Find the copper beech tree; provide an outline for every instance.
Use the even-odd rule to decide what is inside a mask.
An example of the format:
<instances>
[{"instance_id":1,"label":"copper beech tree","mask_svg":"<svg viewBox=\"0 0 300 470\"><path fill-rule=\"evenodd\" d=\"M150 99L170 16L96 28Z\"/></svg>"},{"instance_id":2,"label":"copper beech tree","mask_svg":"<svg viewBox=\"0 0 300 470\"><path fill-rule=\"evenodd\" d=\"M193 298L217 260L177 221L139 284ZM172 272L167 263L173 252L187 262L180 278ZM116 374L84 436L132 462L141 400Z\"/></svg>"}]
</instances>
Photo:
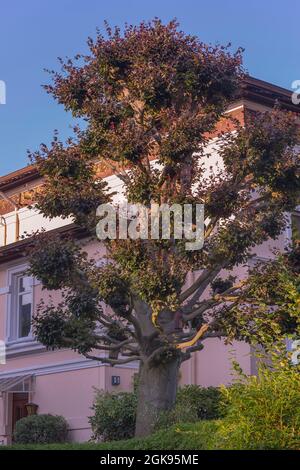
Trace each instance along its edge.
<instances>
[{"instance_id":1,"label":"copper beech tree","mask_svg":"<svg viewBox=\"0 0 300 470\"><path fill-rule=\"evenodd\" d=\"M36 337L49 348L71 348L89 358L112 366L138 360L140 365L136 435L151 433L159 413L172 407L175 399L180 364L204 347L206 338L216 337L260 342L297 329L299 302L294 273L286 259L276 260L277 269L264 266L249 274L249 281L236 282L231 272L234 267L247 261L254 246L270 238L276 239L287 223L285 214L295 207L299 193L299 156L295 150L299 135L295 116L279 109L249 117L246 126L236 125L236 131L219 136L219 152L225 168L208 176L204 151L209 137L238 91L242 76L241 51L231 54L227 47L211 47L180 31L175 21L165 25L155 20L135 27L127 26L123 32L107 27L106 33L88 41L90 54L61 62L62 72L53 72L52 83L45 89L75 117L85 120L85 126L75 127L75 136L64 144L55 136L50 146L42 145L39 151L30 155L44 178L43 190L36 195L38 209L47 217L71 217L77 226L82 227L90 240L96 240L97 207L112 200L111 190L99 175L99 168L109 170L122 180L129 203L141 203L149 208L151 204L204 204L206 220L203 249L189 251L185 249L185 238L175 239L171 230L171 239L104 240L107 260L100 265L88 257L82 244L65 237L43 233L37 235L30 255L31 273L42 281L44 288L63 292L60 304L40 304L34 319ZM274 308L272 292L277 292L278 308ZM192 282L186 283L188 273L194 273Z\"/></svg>"}]
</instances>

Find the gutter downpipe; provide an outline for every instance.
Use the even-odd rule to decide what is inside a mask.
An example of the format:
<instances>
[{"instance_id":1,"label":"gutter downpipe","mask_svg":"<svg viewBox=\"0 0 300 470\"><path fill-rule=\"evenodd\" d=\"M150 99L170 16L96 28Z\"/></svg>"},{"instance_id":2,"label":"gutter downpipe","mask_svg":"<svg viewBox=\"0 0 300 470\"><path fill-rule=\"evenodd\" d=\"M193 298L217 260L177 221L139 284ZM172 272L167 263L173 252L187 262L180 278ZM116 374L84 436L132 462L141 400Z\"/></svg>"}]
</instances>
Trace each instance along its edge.
<instances>
[{"instance_id":1,"label":"gutter downpipe","mask_svg":"<svg viewBox=\"0 0 300 470\"><path fill-rule=\"evenodd\" d=\"M4 246L8 245L7 244L7 225L6 220L4 216L0 216L0 225L4 227Z\"/></svg>"}]
</instances>

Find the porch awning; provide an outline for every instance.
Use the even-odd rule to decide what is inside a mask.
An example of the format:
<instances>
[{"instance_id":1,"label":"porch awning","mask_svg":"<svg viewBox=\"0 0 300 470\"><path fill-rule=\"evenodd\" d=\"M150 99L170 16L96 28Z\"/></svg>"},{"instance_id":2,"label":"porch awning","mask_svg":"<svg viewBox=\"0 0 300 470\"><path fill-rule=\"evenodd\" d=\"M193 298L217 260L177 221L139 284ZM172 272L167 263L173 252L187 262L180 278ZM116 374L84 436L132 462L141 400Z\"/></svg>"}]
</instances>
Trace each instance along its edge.
<instances>
[{"instance_id":1,"label":"porch awning","mask_svg":"<svg viewBox=\"0 0 300 470\"><path fill-rule=\"evenodd\" d=\"M32 375L25 375L6 378L0 378L0 393L7 392L30 392L32 391L33 383L33 377L35 377L31 374Z\"/></svg>"}]
</instances>

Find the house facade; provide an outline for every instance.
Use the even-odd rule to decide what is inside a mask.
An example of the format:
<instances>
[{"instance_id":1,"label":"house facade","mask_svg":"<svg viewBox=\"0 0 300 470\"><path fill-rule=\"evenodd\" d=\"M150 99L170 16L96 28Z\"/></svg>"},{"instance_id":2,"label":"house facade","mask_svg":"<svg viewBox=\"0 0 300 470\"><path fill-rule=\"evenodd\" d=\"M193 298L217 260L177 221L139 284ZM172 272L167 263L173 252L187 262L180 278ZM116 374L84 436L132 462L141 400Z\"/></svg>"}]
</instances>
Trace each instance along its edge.
<instances>
[{"instance_id":1,"label":"house facade","mask_svg":"<svg viewBox=\"0 0 300 470\"><path fill-rule=\"evenodd\" d=\"M67 219L46 219L33 208L27 207L31 200L31 191L44 183L34 166L29 166L0 178L0 444L10 443L16 421L28 413L28 402L37 405L37 412L63 415L68 421L71 439L75 441L84 441L90 439L91 431L88 419L90 415L96 388L110 391L127 390L132 388L133 376L138 370L138 363L132 363L114 367L89 360L70 350L49 351L35 340L31 327L31 319L41 298L46 301L50 294L44 290L39 282L26 274L27 265L26 249L30 239L23 239L22 235L43 228L48 231L68 232L79 240L84 240L84 235ZM221 339L206 339L203 351L195 353L191 359L183 364L180 374L180 384L198 384L204 386L227 384L231 381L231 358L233 354L245 372L251 374L255 374L255 362L249 345L239 342L226 346ZM244 82L238 100L229 107L228 114L243 123L245 114L249 110L268 110L277 100L286 108L296 112L300 111L299 107L292 104L291 92L262 81L248 77ZM258 259L265 259L271 257L274 246L282 250L291 240L291 230L289 226L276 242L267 242L255 248L255 256L251 263ZM208 146L209 156L206 167L213 167L217 162L221 164L217 151L212 149L218 146L216 134L211 136L211 142ZM108 172L101 175L106 178L109 186L117 192L117 198L122 199L122 182L115 176ZM88 253L95 258L101 259L103 247L99 244L88 245ZM247 273L249 266L239 266L234 274L241 278ZM218 131L231 124L225 119L220 123ZM299 226L300 215L295 211L293 218ZM192 273L188 281L192 281Z\"/></svg>"}]
</instances>

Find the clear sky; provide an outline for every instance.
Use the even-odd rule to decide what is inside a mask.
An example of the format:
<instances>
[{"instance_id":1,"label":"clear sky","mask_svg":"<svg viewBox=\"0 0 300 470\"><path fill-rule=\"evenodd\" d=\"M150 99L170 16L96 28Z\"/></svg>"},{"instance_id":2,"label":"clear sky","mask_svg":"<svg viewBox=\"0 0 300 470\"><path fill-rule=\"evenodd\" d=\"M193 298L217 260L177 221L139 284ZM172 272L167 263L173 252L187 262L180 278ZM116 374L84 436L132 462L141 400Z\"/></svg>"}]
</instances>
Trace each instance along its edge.
<instances>
[{"instance_id":1,"label":"clear sky","mask_svg":"<svg viewBox=\"0 0 300 470\"><path fill-rule=\"evenodd\" d=\"M71 117L45 93L41 86L49 80L44 68L58 68L57 57L72 56L77 53L86 51L86 37L94 35L97 26L102 27L105 18L113 25L121 26L126 22L136 24L143 19L148 20L156 16L166 21L176 17L185 32L198 35L204 42L225 44L230 41L234 48L241 46L245 48L244 63L249 73L256 77L290 89L292 81L300 78L300 28L299 24L300 12L300 0L121 0L0 0L0 80L6 81L7 91L7 105L0 105L0 176L28 164L26 150L36 150L41 142L49 143L54 129L58 129L63 139L70 134Z\"/></svg>"}]
</instances>

